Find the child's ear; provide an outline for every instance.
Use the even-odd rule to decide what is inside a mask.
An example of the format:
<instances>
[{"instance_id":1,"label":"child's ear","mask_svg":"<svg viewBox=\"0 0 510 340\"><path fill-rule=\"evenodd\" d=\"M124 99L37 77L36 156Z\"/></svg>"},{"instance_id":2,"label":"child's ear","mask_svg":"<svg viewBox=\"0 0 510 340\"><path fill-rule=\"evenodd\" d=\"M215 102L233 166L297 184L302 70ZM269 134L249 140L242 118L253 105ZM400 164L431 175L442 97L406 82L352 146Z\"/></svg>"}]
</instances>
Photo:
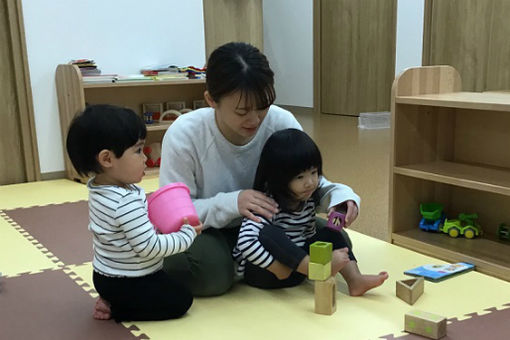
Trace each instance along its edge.
<instances>
[{"instance_id":1,"label":"child's ear","mask_svg":"<svg viewBox=\"0 0 510 340\"><path fill-rule=\"evenodd\" d=\"M114 156L112 151L105 149L103 149L98 153L97 158L98 163L104 168L110 168L112 165L112 161Z\"/></svg>"},{"instance_id":2,"label":"child's ear","mask_svg":"<svg viewBox=\"0 0 510 340\"><path fill-rule=\"evenodd\" d=\"M216 108L216 103L212 98L207 90L204 93L204 97L209 106L213 108Z\"/></svg>"}]
</instances>

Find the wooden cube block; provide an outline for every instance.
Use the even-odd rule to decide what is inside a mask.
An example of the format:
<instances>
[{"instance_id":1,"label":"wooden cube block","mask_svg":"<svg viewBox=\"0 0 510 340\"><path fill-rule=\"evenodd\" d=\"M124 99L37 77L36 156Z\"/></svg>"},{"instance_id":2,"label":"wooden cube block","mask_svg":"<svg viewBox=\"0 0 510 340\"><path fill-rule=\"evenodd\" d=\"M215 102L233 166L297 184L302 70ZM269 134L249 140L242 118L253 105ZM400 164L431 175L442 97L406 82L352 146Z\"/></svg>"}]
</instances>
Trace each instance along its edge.
<instances>
[{"instance_id":1,"label":"wooden cube block","mask_svg":"<svg viewBox=\"0 0 510 340\"><path fill-rule=\"evenodd\" d=\"M332 243L328 242L316 241L310 245L309 251L310 257L310 261L315 263L324 264L331 262L332 256Z\"/></svg>"},{"instance_id":2,"label":"wooden cube block","mask_svg":"<svg viewBox=\"0 0 510 340\"><path fill-rule=\"evenodd\" d=\"M331 275L331 262L324 264L309 262L308 271L308 278L311 280L318 280L323 281L328 279Z\"/></svg>"},{"instance_id":3,"label":"wooden cube block","mask_svg":"<svg viewBox=\"0 0 510 340\"><path fill-rule=\"evenodd\" d=\"M336 282L334 277L330 277L326 280L322 281L315 281L315 313L327 315L333 314L336 310Z\"/></svg>"},{"instance_id":4,"label":"wooden cube block","mask_svg":"<svg viewBox=\"0 0 510 340\"><path fill-rule=\"evenodd\" d=\"M396 282L396 295L401 299L411 305L413 305L417 300L423 293L424 289L424 281L423 277L419 277L414 279L402 280Z\"/></svg>"},{"instance_id":5,"label":"wooden cube block","mask_svg":"<svg viewBox=\"0 0 510 340\"><path fill-rule=\"evenodd\" d=\"M446 335L446 327L447 325L445 317L431 313L421 311L417 310L413 310L405 315L405 331L416 334L421 335L433 339L439 339Z\"/></svg>"}]
</instances>

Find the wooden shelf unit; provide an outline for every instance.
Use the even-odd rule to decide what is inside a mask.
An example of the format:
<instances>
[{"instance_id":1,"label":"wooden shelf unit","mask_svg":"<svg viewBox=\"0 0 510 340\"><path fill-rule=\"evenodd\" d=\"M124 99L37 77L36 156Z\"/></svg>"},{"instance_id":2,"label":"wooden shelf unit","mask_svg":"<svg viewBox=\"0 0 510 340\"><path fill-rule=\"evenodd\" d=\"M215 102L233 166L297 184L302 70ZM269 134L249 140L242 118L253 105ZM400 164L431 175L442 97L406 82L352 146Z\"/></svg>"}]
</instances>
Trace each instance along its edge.
<instances>
[{"instance_id":1,"label":"wooden shelf unit","mask_svg":"<svg viewBox=\"0 0 510 340\"><path fill-rule=\"evenodd\" d=\"M87 179L77 174L65 152L65 141L70 123L75 114L84 110L86 105L99 104L111 104L129 108L142 116L142 103L163 103L171 101L185 101L188 108L192 108L193 100L202 99L205 88L205 80L201 79L153 81L135 81L92 83L84 83L78 67L74 65L64 64L57 66L56 75L56 83L65 161L66 175L69 179L85 183ZM166 130L171 123L156 123L147 125L147 134L146 145L161 141ZM148 169L145 174L158 175L158 169Z\"/></svg>"},{"instance_id":2,"label":"wooden shelf unit","mask_svg":"<svg viewBox=\"0 0 510 340\"><path fill-rule=\"evenodd\" d=\"M392 90L392 142L390 181L390 219L389 224L391 241L395 244L451 262L465 261L475 264L478 271L510 281L510 242L498 240L497 227L501 222L510 223L510 91L495 91L478 93L461 91L461 79L459 73L451 66L428 66L408 69L395 79ZM419 229L418 225L420 220L419 205L426 202L438 202L444 205L448 218L456 218L460 212L477 212L484 235L471 240L461 237L454 239L443 233L426 232Z\"/></svg>"}]
</instances>

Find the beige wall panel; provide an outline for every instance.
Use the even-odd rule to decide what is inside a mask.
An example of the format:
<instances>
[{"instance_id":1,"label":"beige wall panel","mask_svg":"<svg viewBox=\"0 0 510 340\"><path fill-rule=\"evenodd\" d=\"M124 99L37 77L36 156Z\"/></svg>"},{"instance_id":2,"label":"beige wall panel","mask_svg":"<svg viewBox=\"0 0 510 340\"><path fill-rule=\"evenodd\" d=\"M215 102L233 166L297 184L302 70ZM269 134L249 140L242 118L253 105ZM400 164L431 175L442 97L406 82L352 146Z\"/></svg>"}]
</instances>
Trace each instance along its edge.
<instances>
[{"instance_id":1,"label":"beige wall panel","mask_svg":"<svg viewBox=\"0 0 510 340\"><path fill-rule=\"evenodd\" d=\"M365 0L361 1L345 0L322 0L321 5L321 61L321 111L327 113L357 115L361 112L365 112L389 110L390 104L391 85L394 78L395 50L396 1L392 0L376 1Z\"/></svg>"},{"instance_id":2,"label":"beige wall panel","mask_svg":"<svg viewBox=\"0 0 510 340\"><path fill-rule=\"evenodd\" d=\"M215 48L225 43L233 41L240 41L247 42L263 50L263 31L262 8L262 0L203 0L205 32L206 52L207 58Z\"/></svg>"},{"instance_id":3,"label":"beige wall panel","mask_svg":"<svg viewBox=\"0 0 510 340\"><path fill-rule=\"evenodd\" d=\"M485 78L490 26L490 18L492 6L490 0L433 0L430 39L430 65L453 65L459 72L463 81L462 88L467 91L481 91L485 89Z\"/></svg>"},{"instance_id":4,"label":"beige wall panel","mask_svg":"<svg viewBox=\"0 0 510 340\"><path fill-rule=\"evenodd\" d=\"M0 53L0 102L2 106L0 113L0 185L23 182L37 178L34 173L38 170L38 161L36 155L31 154L33 145L30 139L31 128L28 123L22 126L22 121L28 121L24 114L29 115L28 107L31 103L27 97L24 87L25 81L23 72L24 52L24 42L20 41L24 36L21 25L22 21L21 14L18 10L19 3L15 1L1 1L0 6ZM23 135L26 131L28 137L24 143ZM30 164L26 163L27 152L29 155ZM28 165L30 169L26 170Z\"/></svg>"},{"instance_id":5,"label":"beige wall panel","mask_svg":"<svg viewBox=\"0 0 510 340\"><path fill-rule=\"evenodd\" d=\"M493 29L491 31L489 42L488 56L487 75L487 86L486 90L505 89L510 89L510 1L499 0L501 1L494 1L492 16L491 20Z\"/></svg>"},{"instance_id":6,"label":"beige wall panel","mask_svg":"<svg viewBox=\"0 0 510 340\"><path fill-rule=\"evenodd\" d=\"M427 0L425 9L424 50L423 65L452 65L458 70L462 78L462 89L466 91L481 91L505 89L510 89L510 27L509 23L510 13L510 2L501 0Z\"/></svg>"}]
</instances>

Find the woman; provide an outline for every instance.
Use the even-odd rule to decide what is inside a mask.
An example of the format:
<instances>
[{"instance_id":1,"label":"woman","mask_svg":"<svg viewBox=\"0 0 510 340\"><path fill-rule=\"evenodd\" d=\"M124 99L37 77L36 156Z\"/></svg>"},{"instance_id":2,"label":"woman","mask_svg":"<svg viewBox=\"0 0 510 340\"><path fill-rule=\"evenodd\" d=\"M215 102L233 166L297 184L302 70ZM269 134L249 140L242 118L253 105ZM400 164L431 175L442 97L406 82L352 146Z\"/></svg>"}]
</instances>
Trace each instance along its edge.
<instances>
[{"instance_id":1,"label":"woman","mask_svg":"<svg viewBox=\"0 0 510 340\"><path fill-rule=\"evenodd\" d=\"M234 279L234 262L231 255L236 242L242 217L246 217L258 222L257 214L269 218L279 210L276 202L262 193L251 189L263 145L273 132L289 128L303 129L291 113L273 105L275 98L274 75L265 56L257 48L245 43L228 43L216 49L210 56L207 66L205 99L211 107L199 109L180 117L170 127L163 138L160 174L160 186L175 182L183 182L189 187L191 196L204 227L204 231L186 252L165 259L164 269L191 289L194 296L210 296L223 294L231 287ZM357 206L353 204L348 207L348 215L357 216Z\"/></svg>"}]
</instances>

